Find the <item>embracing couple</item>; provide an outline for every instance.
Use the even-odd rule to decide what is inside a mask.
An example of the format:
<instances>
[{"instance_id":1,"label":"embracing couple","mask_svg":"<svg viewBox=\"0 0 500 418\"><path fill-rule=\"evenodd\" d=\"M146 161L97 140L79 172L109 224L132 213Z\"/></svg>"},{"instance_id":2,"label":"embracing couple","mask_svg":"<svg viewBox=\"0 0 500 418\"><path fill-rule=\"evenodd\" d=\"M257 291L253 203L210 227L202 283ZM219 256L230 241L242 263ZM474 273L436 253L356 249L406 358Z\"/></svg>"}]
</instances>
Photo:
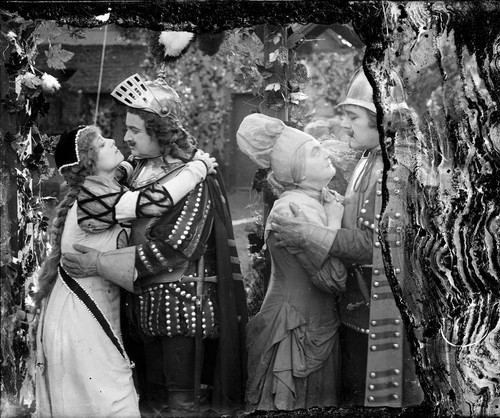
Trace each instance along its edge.
<instances>
[{"instance_id":1,"label":"embracing couple","mask_svg":"<svg viewBox=\"0 0 500 418\"><path fill-rule=\"evenodd\" d=\"M240 126L237 137L239 148L261 167L269 169L268 181L277 198L270 212L265 229L265 237L272 263L270 283L260 310L247 324L247 338L249 374L246 391L247 410L286 410L334 405L350 405L402 407L421 403L423 398L401 316L386 274L379 234L379 224L388 225L387 244L391 252L395 275L404 296L412 290L405 282L411 273L404 241L410 232L405 221L408 178L415 171L408 154L415 151L415 115L406 104L401 79L394 73L383 84L389 87L386 120L394 131L392 147L395 159L388 162L390 169L385 171L390 203L382 210L384 167L372 87L362 68L353 75L345 98L339 105L343 110L342 126L348 135L350 148L364 152L351 175L344 197L330 190L327 185L335 174L335 162L326 144L305 133L287 126L280 120L259 114L248 115Z\"/></svg>"},{"instance_id":2,"label":"embracing couple","mask_svg":"<svg viewBox=\"0 0 500 418\"><path fill-rule=\"evenodd\" d=\"M188 416L194 414L227 413L242 406L246 374L245 341L246 302L225 190L214 159L196 148L196 140L181 126L181 104L177 93L161 80L146 83L136 74L126 79L114 89L111 95L127 107L125 142L130 146L131 158L126 162L112 139L105 138L95 126L81 126L61 136L55 152L56 165L68 186L67 194L59 204L53 227L53 247L39 274L39 289L36 297L42 312L37 335L37 415L43 417L91 417Z\"/></svg>"}]
</instances>

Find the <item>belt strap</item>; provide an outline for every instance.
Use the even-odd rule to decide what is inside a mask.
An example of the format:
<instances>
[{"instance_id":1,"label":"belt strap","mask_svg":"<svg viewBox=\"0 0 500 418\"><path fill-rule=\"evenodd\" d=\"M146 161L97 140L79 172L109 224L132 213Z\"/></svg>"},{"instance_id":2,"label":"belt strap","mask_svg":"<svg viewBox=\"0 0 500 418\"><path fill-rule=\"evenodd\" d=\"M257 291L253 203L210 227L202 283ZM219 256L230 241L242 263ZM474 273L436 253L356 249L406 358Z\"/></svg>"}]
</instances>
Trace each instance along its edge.
<instances>
[{"instance_id":1,"label":"belt strap","mask_svg":"<svg viewBox=\"0 0 500 418\"><path fill-rule=\"evenodd\" d=\"M104 315L86 291L82 288L78 282L68 275L68 273L59 265L58 267L59 273L63 281L81 302L87 307L89 311L99 323L106 334L118 350L125 360L127 357L125 351Z\"/></svg>"}]
</instances>

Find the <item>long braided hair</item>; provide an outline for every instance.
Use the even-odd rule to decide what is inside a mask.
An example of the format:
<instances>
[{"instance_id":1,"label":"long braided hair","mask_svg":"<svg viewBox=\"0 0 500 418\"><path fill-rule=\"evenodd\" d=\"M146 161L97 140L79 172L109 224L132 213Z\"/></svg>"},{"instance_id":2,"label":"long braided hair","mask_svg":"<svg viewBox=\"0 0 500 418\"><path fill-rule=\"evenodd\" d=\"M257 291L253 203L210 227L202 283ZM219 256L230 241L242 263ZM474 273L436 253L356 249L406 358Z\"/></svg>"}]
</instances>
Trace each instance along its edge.
<instances>
[{"instance_id":1,"label":"long braided hair","mask_svg":"<svg viewBox=\"0 0 500 418\"><path fill-rule=\"evenodd\" d=\"M52 249L49 255L42 264L38 278L38 289L34 296L35 304L40 305L43 299L49 296L57 278L57 268L60 261L61 253L61 239L68 211L75 202L85 178L94 173L98 150L96 139L100 136L100 130L94 126L88 126L83 128L78 137L78 147L79 163L71 166L65 167L61 169L61 174L67 184L68 189L66 194L57 207L51 230L51 241Z\"/></svg>"}]
</instances>

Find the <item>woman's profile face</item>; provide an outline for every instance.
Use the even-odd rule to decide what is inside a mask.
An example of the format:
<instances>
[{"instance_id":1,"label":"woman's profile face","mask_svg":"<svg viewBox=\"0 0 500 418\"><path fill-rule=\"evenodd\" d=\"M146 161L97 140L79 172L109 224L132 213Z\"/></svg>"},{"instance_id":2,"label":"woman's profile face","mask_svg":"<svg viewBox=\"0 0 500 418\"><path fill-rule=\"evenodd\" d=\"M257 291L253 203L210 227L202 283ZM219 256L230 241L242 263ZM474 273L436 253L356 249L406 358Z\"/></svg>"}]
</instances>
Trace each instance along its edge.
<instances>
[{"instance_id":1,"label":"woman's profile face","mask_svg":"<svg viewBox=\"0 0 500 418\"><path fill-rule=\"evenodd\" d=\"M334 177L336 170L332 164L330 151L326 148L322 146L318 140L314 139L304 144L305 158L305 171L303 184L316 189L320 189L326 186L330 180Z\"/></svg>"},{"instance_id":2,"label":"woman's profile face","mask_svg":"<svg viewBox=\"0 0 500 418\"><path fill-rule=\"evenodd\" d=\"M97 157L95 165L95 175L114 175L115 170L124 159L124 157L120 150L115 146L115 141L109 138L105 138L100 134L96 139L96 144Z\"/></svg>"}]
</instances>

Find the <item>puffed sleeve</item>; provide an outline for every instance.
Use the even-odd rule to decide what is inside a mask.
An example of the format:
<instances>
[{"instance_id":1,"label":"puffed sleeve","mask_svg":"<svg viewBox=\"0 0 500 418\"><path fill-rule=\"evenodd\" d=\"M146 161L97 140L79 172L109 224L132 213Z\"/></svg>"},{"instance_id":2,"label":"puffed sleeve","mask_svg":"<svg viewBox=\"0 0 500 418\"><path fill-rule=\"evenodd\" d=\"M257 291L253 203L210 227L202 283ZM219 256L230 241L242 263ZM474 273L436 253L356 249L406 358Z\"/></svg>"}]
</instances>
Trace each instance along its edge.
<instances>
[{"instance_id":1,"label":"puffed sleeve","mask_svg":"<svg viewBox=\"0 0 500 418\"><path fill-rule=\"evenodd\" d=\"M125 223L137 218L148 217L158 217L166 213L196 187L198 183L204 180L207 172L205 164L201 161L192 161L185 165L179 173L164 183L154 183L145 188L138 191L131 191L116 181L97 176L89 176L85 181L78 196L78 221L81 228L89 233L96 233L106 229L116 223Z\"/></svg>"},{"instance_id":2,"label":"puffed sleeve","mask_svg":"<svg viewBox=\"0 0 500 418\"><path fill-rule=\"evenodd\" d=\"M137 246L136 268L140 277L155 274L160 271L174 269L191 259L197 259L205 253L207 247L206 243L210 234L214 217L211 200L206 184L203 182L198 184L195 188L175 210L175 214L167 214L160 218L147 233L146 242Z\"/></svg>"}]
</instances>

